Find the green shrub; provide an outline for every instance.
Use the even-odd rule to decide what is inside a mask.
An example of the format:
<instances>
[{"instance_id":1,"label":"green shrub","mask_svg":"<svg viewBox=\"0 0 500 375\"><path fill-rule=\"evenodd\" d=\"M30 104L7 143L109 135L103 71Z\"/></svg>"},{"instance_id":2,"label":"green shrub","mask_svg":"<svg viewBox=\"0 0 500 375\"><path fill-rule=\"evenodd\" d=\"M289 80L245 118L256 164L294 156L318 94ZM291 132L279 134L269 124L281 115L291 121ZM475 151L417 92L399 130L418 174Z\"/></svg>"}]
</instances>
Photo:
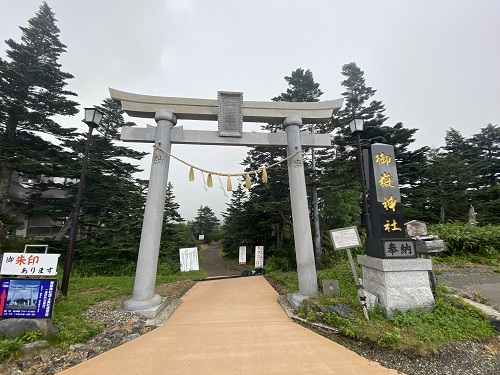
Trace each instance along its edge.
<instances>
[{"instance_id":1,"label":"green shrub","mask_svg":"<svg viewBox=\"0 0 500 375\"><path fill-rule=\"evenodd\" d=\"M177 273L180 272L180 263L173 260L166 258L164 258L159 261L157 271L157 276L163 276L172 275Z\"/></svg>"},{"instance_id":2,"label":"green shrub","mask_svg":"<svg viewBox=\"0 0 500 375\"><path fill-rule=\"evenodd\" d=\"M445 241L447 250L446 254L453 256L474 256L491 259L496 259L500 258L500 225L475 226L461 223L451 223L449 224L441 224L429 225L428 232L437 235Z\"/></svg>"},{"instance_id":3,"label":"green shrub","mask_svg":"<svg viewBox=\"0 0 500 375\"><path fill-rule=\"evenodd\" d=\"M268 257L265 261L265 266L266 272L275 271L282 271L287 272L292 270L292 266L296 265L295 264L290 262L290 260L286 258L282 258L275 256L270 256L272 257Z\"/></svg>"},{"instance_id":4,"label":"green shrub","mask_svg":"<svg viewBox=\"0 0 500 375\"><path fill-rule=\"evenodd\" d=\"M26 333L22 336L22 340L25 342L30 342L30 343L34 342L38 340L43 336L41 331L31 331Z\"/></svg>"},{"instance_id":5,"label":"green shrub","mask_svg":"<svg viewBox=\"0 0 500 375\"><path fill-rule=\"evenodd\" d=\"M0 340L0 361L4 360L10 356L15 356L19 355L20 348L23 343L22 339L20 338L17 338L13 339L8 339Z\"/></svg>"}]
</instances>

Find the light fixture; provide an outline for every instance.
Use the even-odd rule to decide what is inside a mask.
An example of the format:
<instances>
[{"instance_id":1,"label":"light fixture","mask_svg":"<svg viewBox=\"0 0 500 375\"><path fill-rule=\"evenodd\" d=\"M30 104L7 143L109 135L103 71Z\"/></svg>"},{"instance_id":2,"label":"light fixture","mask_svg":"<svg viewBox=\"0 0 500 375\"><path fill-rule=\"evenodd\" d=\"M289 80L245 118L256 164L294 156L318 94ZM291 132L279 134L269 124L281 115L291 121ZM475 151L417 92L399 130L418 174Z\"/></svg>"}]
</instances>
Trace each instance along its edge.
<instances>
[{"instance_id":1,"label":"light fixture","mask_svg":"<svg viewBox=\"0 0 500 375\"><path fill-rule=\"evenodd\" d=\"M360 132L361 132L365 129L363 129L364 123L364 119L359 118L356 118L352 119L349 125L351 130L351 133Z\"/></svg>"},{"instance_id":2,"label":"light fixture","mask_svg":"<svg viewBox=\"0 0 500 375\"><path fill-rule=\"evenodd\" d=\"M84 110L85 114L83 122L85 122L89 127L96 128L99 126L103 116L103 113L96 108L85 108Z\"/></svg>"}]
</instances>

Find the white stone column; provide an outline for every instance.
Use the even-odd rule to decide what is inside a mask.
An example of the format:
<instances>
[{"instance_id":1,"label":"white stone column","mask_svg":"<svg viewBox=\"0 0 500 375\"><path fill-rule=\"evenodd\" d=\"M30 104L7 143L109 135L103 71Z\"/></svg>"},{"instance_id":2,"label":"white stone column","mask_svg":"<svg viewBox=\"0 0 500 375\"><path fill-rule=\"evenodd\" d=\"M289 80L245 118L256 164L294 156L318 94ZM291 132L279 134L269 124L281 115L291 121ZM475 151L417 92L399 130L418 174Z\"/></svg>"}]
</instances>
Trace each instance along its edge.
<instances>
[{"instance_id":1,"label":"white stone column","mask_svg":"<svg viewBox=\"0 0 500 375\"><path fill-rule=\"evenodd\" d=\"M163 221L165 200L169 166L170 156L159 150L155 149L153 153L153 157L148 187L148 191L143 221L133 294L132 298L124 302L122 308L128 311L133 311L148 317L154 317L161 310L163 299L158 295L154 293L155 287L160 241ZM154 114L157 125L155 137L155 145L170 153L171 149L171 130L176 123L176 116L168 110L159 110Z\"/></svg>"},{"instance_id":2,"label":"white stone column","mask_svg":"<svg viewBox=\"0 0 500 375\"><path fill-rule=\"evenodd\" d=\"M303 296L313 296L318 294L318 290L314 252L309 215L303 160L300 130L302 123L301 117L293 115L285 118L283 123L287 136L287 155L291 155L299 151L297 155L288 160L288 168L292 215L294 236L299 286L299 293Z\"/></svg>"}]
</instances>

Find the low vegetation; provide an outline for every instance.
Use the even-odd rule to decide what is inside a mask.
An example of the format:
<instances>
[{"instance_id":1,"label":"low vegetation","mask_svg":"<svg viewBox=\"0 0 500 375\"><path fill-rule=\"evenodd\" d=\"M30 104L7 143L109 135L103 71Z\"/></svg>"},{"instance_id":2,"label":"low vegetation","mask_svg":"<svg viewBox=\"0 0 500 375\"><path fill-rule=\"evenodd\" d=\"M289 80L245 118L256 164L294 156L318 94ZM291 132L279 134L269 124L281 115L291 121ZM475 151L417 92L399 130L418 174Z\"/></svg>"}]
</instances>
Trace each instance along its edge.
<instances>
[{"instance_id":1,"label":"low vegetation","mask_svg":"<svg viewBox=\"0 0 500 375\"><path fill-rule=\"evenodd\" d=\"M498 265L500 261L500 225L495 225L477 226L460 223L450 223L448 224L436 224L428 226L428 232L437 235L445 241L447 251L435 259L439 261L443 259L451 260L456 259L460 261L464 260L483 264Z\"/></svg>"},{"instance_id":2,"label":"low vegetation","mask_svg":"<svg viewBox=\"0 0 500 375\"><path fill-rule=\"evenodd\" d=\"M366 320L359 301L351 270L346 257L336 254L337 260L327 269L318 271L318 278L320 282L324 279L339 279L340 295L331 297L321 296L314 298L300 306L297 312L298 316L312 323L319 323L332 327L341 335L360 344L373 344L383 348L398 349L422 355L432 353L440 347L451 343L456 340L475 340L484 339L495 336L496 332L486 316L480 311L456 298L450 297L445 287L439 287L435 294L435 306L431 311L415 310L404 312L399 311L388 319L383 315L382 309L376 308L369 311L370 320ZM271 270L266 276L284 285L288 291L298 290L297 272L284 272L277 270ZM335 311L340 309L347 317L342 317Z\"/></svg>"}]
</instances>

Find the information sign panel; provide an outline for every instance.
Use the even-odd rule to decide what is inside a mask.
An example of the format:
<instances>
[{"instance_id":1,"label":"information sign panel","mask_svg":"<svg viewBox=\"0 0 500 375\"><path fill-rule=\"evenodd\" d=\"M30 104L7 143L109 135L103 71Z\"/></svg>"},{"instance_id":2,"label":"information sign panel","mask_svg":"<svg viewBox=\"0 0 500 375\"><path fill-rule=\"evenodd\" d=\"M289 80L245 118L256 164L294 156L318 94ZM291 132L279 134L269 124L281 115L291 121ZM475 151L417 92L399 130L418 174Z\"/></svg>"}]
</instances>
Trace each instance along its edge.
<instances>
[{"instance_id":1,"label":"information sign panel","mask_svg":"<svg viewBox=\"0 0 500 375\"><path fill-rule=\"evenodd\" d=\"M330 230L331 239L335 250L348 249L346 248L362 247L361 242L356 226L351 226L353 227L348 227Z\"/></svg>"},{"instance_id":2,"label":"information sign panel","mask_svg":"<svg viewBox=\"0 0 500 375\"><path fill-rule=\"evenodd\" d=\"M22 279L2 278L0 290L0 316L4 318L47 318L51 317L56 289L57 279Z\"/></svg>"}]
</instances>

